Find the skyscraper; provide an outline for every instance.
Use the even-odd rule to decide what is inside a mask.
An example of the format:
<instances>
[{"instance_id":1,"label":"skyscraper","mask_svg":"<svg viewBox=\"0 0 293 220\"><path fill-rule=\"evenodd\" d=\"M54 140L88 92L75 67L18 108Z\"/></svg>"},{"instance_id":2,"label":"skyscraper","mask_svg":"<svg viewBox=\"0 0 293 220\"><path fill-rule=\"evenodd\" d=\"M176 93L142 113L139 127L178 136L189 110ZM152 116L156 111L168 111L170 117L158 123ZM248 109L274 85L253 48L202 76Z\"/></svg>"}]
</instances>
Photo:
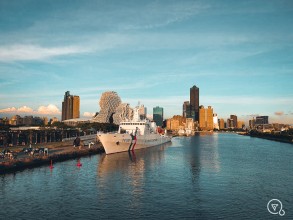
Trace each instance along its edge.
<instances>
[{"instance_id":1,"label":"skyscraper","mask_svg":"<svg viewBox=\"0 0 293 220\"><path fill-rule=\"evenodd\" d=\"M78 118L80 117L80 100L79 96L70 95L70 93L71 92L67 91L64 96L64 100L62 103L62 121L69 119Z\"/></svg>"},{"instance_id":2,"label":"skyscraper","mask_svg":"<svg viewBox=\"0 0 293 220\"><path fill-rule=\"evenodd\" d=\"M189 101L185 101L183 104L183 111L182 116L186 118L191 118L190 106L190 102Z\"/></svg>"},{"instance_id":3,"label":"skyscraper","mask_svg":"<svg viewBox=\"0 0 293 220\"><path fill-rule=\"evenodd\" d=\"M199 88L194 85L191 89L190 87L190 104L191 116L194 120L195 121L199 121Z\"/></svg>"},{"instance_id":4,"label":"skyscraper","mask_svg":"<svg viewBox=\"0 0 293 220\"><path fill-rule=\"evenodd\" d=\"M220 129L224 129L225 127L225 123L223 118L220 119L219 127Z\"/></svg>"},{"instance_id":5,"label":"skyscraper","mask_svg":"<svg viewBox=\"0 0 293 220\"><path fill-rule=\"evenodd\" d=\"M157 126L162 126L163 124L163 108L158 106L156 107L154 107L153 110L153 120L156 122Z\"/></svg>"},{"instance_id":6,"label":"skyscraper","mask_svg":"<svg viewBox=\"0 0 293 220\"><path fill-rule=\"evenodd\" d=\"M233 121L233 125L231 121L231 127L236 128L238 127L237 116L235 115L230 115L230 119L234 120Z\"/></svg>"},{"instance_id":7,"label":"skyscraper","mask_svg":"<svg viewBox=\"0 0 293 220\"><path fill-rule=\"evenodd\" d=\"M199 126L201 130L213 130L213 108L210 106L207 107L209 108L204 108L204 106L201 106L199 110Z\"/></svg>"}]
</instances>

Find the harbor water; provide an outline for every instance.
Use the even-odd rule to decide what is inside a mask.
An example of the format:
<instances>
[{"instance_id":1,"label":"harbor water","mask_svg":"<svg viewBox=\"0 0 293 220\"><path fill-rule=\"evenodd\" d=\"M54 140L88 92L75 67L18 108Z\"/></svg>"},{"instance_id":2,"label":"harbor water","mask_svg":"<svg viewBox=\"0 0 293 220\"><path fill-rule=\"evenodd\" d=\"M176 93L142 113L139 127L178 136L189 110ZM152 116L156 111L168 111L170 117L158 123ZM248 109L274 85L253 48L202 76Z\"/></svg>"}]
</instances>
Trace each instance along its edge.
<instances>
[{"instance_id":1,"label":"harbor water","mask_svg":"<svg viewBox=\"0 0 293 220\"><path fill-rule=\"evenodd\" d=\"M131 153L126 152L110 155L103 154L79 159L82 166L77 166L78 160L73 160L53 164L54 168L50 170L49 165L10 174L0 176L0 219L7 219L152 219L293 219L293 145L228 133L210 133L187 137L179 137L173 138L172 143L141 150ZM285 212L284 216L268 213L267 204L272 199L277 199L281 201Z\"/></svg>"}]
</instances>

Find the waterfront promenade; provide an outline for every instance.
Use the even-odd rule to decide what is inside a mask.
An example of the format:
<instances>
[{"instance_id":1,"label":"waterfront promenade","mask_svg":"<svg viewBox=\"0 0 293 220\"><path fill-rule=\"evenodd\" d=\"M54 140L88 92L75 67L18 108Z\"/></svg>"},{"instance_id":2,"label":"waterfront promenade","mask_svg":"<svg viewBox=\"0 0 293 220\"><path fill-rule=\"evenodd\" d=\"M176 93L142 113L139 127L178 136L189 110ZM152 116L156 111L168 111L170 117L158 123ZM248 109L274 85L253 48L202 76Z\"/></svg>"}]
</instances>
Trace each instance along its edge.
<instances>
[{"instance_id":1,"label":"waterfront promenade","mask_svg":"<svg viewBox=\"0 0 293 220\"><path fill-rule=\"evenodd\" d=\"M29 168L32 168L44 165L50 165L52 159L53 163L67 160L104 152L104 151L100 143L95 143L90 146L86 145L85 146L83 142L80 147L73 147L72 140L67 140L69 141L41 144L31 145L32 149L44 148L48 148L48 154L43 154L45 153L33 155L29 153L28 154L22 151L24 149L21 146L5 148L5 149L10 151L14 155L16 155L15 158L11 159L8 157L0 158L0 174L10 173L22 170Z\"/></svg>"}]
</instances>

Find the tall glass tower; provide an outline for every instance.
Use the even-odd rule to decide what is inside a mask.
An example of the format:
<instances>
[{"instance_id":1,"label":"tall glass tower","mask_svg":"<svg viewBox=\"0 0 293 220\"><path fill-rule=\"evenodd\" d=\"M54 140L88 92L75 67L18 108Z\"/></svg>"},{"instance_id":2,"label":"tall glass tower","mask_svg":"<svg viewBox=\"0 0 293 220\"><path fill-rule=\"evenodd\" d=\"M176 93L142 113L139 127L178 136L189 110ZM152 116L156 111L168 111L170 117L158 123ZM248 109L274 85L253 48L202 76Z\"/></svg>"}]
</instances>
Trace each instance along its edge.
<instances>
[{"instance_id":1,"label":"tall glass tower","mask_svg":"<svg viewBox=\"0 0 293 220\"><path fill-rule=\"evenodd\" d=\"M157 126L161 126L162 128L163 122L163 108L158 106L156 107L154 107L153 110L153 120L156 122Z\"/></svg>"},{"instance_id":2,"label":"tall glass tower","mask_svg":"<svg viewBox=\"0 0 293 220\"><path fill-rule=\"evenodd\" d=\"M199 121L199 88L194 85L191 89L190 87L190 107L191 117L192 119L193 117L194 121Z\"/></svg>"}]
</instances>

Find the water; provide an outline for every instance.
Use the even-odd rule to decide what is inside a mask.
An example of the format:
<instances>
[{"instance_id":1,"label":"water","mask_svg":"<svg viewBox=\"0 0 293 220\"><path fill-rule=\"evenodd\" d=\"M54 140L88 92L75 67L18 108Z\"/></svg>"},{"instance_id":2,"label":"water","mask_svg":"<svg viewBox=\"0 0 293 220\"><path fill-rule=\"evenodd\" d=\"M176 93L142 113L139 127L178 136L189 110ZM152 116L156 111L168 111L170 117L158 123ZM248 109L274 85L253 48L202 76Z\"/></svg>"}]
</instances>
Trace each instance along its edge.
<instances>
[{"instance_id":1,"label":"water","mask_svg":"<svg viewBox=\"0 0 293 220\"><path fill-rule=\"evenodd\" d=\"M232 134L211 134L191 137L178 137L173 139L172 144L160 146L138 151L134 154L123 153L110 155L98 155L86 158L81 158L82 167L76 167L77 160L73 160L54 164L54 169L50 172L49 165L12 174L0 176L0 219L188 219L293 219L293 145ZM286 214L282 217L270 214L267 210L268 201L275 198L281 200Z\"/></svg>"}]
</instances>

